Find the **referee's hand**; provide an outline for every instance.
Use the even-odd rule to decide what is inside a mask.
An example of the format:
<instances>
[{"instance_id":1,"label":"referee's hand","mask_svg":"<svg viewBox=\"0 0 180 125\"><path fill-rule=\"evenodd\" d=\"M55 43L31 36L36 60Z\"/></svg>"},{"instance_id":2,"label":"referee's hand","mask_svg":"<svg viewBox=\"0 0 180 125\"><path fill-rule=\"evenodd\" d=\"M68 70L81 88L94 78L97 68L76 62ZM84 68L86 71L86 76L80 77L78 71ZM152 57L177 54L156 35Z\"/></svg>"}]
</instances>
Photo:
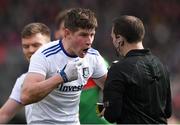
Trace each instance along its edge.
<instances>
[{"instance_id":1,"label":"referee's hand","mask_svg":"<svg viewBox=\"0 0 180 125\"><path fill-rule=\"evenodd\" d=\"M96 112L99 117L103 117L104 115L104 111L105 109L103 103L96 103Z\"/></svg>"},{"instance_id":2,"label":"referee's hand","mask_svg":"<svg viewBox=\"0 0 180 125\"><path fill-rule=\"evenodd\" d=\"M101 111L98 115L99 117L103 117L104 116L105 108L103 108L102 113Z\"/></svg>"}]
</instances>

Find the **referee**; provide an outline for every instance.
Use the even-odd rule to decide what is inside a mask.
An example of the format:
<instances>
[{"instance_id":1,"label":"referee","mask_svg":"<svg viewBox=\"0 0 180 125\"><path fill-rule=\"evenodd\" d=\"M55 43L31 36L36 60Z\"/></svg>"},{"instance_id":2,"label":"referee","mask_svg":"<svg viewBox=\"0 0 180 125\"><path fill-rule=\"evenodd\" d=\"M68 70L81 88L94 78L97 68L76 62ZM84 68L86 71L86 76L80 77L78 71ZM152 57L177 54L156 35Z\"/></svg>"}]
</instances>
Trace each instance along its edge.
<instances>
[{"instance_id":1,"label":"referee","mask_svg":"<svg viewBox=\"0 0 180 125\"><path fill-rule=\"evenodd\" d=\"M144 49L142 42L144 37L145 31L142 21L136 17L132 16L122 16L114 20L111 34L113 41L113 43L117 51L123 58L122 60L112 66L109 70L107 79L105 83L104 92L104 104L105 108L104 117L110 122L115 122L119 124L167 124L167 120L171 115L172 110L171 107L171 96L169 75L165 66L161 63L159 59L153 55L149 49Z\"/></svg>"}]
</instances>

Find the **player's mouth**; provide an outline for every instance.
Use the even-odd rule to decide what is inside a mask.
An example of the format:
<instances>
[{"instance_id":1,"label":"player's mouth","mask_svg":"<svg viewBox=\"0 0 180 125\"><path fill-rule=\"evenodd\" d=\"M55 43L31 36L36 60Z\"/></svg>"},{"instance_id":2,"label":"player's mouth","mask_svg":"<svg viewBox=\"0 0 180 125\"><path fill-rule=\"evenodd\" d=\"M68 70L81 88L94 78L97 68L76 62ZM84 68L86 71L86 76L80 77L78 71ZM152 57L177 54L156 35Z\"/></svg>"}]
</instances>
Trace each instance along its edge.
<instances>
[{"instance_id":1,"label":"player's mouth","mask_svg":"<svg viewBox=\"0 0 180 125\"><path fill-rule=\"evenodd\" d=\"M83 53L86 54L89 48L87 48L83 50Z\"/></svg>"}]
</instances>

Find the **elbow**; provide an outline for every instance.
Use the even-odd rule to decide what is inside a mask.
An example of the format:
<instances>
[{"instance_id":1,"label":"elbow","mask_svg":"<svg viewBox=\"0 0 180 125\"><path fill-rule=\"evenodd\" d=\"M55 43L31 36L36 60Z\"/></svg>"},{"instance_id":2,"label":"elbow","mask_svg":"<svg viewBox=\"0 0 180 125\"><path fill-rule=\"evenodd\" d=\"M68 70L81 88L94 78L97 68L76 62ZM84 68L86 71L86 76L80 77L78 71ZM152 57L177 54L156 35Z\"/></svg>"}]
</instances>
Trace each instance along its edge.
<instances>
[{"instance_id":1,"label":"elbow","mask_svg":"<svg viewBox=\"0 0 180 125\"><path fill-rule=\"evenodd\" d=\"M23 91L21 94L20 98L21 102L23 105L27 105L30 104L35 103L41 100L41 99L37 94L36 96L30 93L31 92Z\"/></svg>"},{"instance_id":2,"label":"elbow","mask_svg":"<svg viewBox=\"0 0 180 125\"><path fill-rule=\"evenodd\" d=\"M20 99L22 104L25 105L30 104L30 97L27 95L23 93L22 92Z\"/></svg>"},{"instance_id":3,"label":"elbow","mask_svg":"<svg viewBox=\"0 0 180 125\"><path fill-rule=\"evenodd\" d=\"M28 92L24 90L25 91L22 91L20 98L22 104L25 105L29 104L34 103L33 100L33 99L32 95Z\"/></svg>"}]
</instances>

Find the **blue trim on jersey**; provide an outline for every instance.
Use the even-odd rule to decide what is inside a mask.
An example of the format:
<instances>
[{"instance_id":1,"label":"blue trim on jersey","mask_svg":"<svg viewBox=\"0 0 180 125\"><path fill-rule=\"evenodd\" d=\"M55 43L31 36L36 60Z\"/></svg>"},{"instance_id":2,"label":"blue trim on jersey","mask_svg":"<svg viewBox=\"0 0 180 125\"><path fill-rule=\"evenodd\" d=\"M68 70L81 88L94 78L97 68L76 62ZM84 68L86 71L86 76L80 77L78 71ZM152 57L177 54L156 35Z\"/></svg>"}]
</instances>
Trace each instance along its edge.
<instances>
[{"instance_id":1,"label":"blue trim on jersey","mask_svg":"<svg viewBox=\"0 0 180 125\"><path fill-rule=\"evenodd\" d=\"M47 54L60 48L60 47L59 43L56 47L55 45L54 48L49 49L45 52L42 52L46 55Z\"/></svg>"},{"instance_id":2,"label":"blue trim on jersey","mask_svg":"<svg viewBox=\"0 0 180 125\"><path fill-rule=\"evenodd\" d=\"M96 52L98 52L95 48L94 50L92 47L87 50L89 51L98 53Z\"/></svg>"},{"instance_id":3,"label":"blue trim on jersey","mask_svg":"<svg viewBox=\"0 0 180 125\"><path fill-rule=\"evenodd\" d=\"M61 40L60 39L59 43L62 49L66 56L73 58L75 58L79 56L73 55L68 54L64 48Z\"/></svg>"},{"instance_id":4,"label":"blue trim on jersey","mask_svg":"<svg viewBox=\"0 0 180 125\"><path fill-rule=\"evenodd\" d=\"M88 54L97 55L98 57L98 54L96 53L91 52L87 52Z\"/></svg>"},{"instance_id":5,"label":"blue trim on jersey","mask_svg":"<svg viewBox=\"0 0 180 125\"><path fill-rule=\"evenodd\" d=\"M44 53L44 52L50 50L55 48L53 47L60 46L59 42L58 44L57 44L46 49L41 52Z\"/></svg>"},{"instance_id":6,"label":"blue trim on jersey","mask_svg":"<svg viewBox=\"0 0 180 125\"><path fill-rule=\"evenodd\" d=\"M51 55L53 55L57 53L63 49L60 48L58 49L55 50L57 51L50 51L52 52L45 55L47 57Z\"/></svg>"},{"instance_id":7,"label":"blue trim on jersey","mask_svg":"<svg viewBox=\"0 0 180 125\"><path fill-rule=\"evenodd\" d=\"M98 55L98 51L92 48L91 48L89 49L88 49L87 53L94 55Z\"/></svg>"},{"instance_id":8,"label":"blue trim on jersey","mask_svg":"<svg viewBox=\"0 0 180 125\"><path fill-rule=\"evenodd\" d=\"M47 58L48 56L58 53L61 49L62 51L60 44L60 43L57 44L52 46L42 51L42 52Z\"/></svg>"}]
</instances>

